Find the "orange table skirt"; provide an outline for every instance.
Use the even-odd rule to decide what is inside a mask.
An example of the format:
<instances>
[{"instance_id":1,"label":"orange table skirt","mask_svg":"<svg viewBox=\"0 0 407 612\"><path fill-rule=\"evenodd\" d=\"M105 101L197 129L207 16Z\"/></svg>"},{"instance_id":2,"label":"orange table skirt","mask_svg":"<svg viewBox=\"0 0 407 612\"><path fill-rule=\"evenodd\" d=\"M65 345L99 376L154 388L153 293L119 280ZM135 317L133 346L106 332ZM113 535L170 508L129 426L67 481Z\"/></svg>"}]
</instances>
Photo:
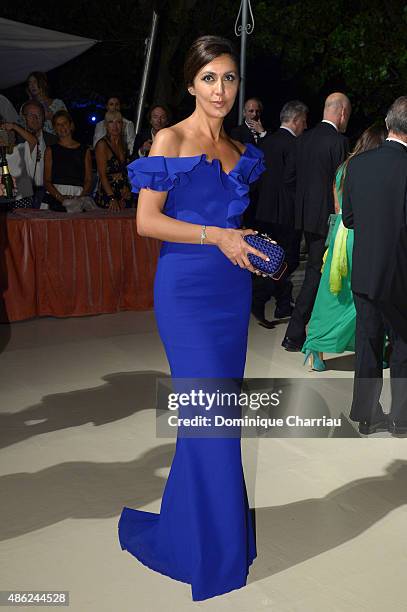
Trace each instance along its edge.
<instances>
[{"instance_id":1,"label":"orange table skirt","mask_svg":"<svg viewBox=\"0 0 407 612\"><path fill-rule=\"evenodd\" d=\"M2 298L1 311L1 321L17 321L40 316L68 317L118 312L124 310L147 310L153 307L153 282L160 244L157 240L141 237L136 233L135 210L126 210L119 213L111 213L104 210L73 214L23 210L2 216L0 245L1 289Z\"/></svg>"}]
</instances>

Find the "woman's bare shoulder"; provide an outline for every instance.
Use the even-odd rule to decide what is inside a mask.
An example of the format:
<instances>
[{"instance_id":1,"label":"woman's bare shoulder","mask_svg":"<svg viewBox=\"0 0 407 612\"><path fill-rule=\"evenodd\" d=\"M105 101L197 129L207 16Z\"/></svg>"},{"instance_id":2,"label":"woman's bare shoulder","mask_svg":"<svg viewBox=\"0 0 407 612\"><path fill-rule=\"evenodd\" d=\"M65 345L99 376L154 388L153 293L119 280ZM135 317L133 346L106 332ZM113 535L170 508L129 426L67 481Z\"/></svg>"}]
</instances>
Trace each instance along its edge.
<instances>
[{"instance_id":1,"label":"woman's bare shoulder","mask_svg":"<svg viewBox=\"0 0 407 612\"><path fill-rule=\"evenodd\" d=\"M155 156L178 157L181 146L182 140L182 135L176 126L171 126L160 130L155 137L150 152L150 156Z\"/></svg>"},{"instance_id":2,"label":"woman's bare shoulder","mask_svg":"<svg viewBox=\"0 0 407 612\"><path fill-rule=\"evenodd\" d=\"M103 154L108 152L108 147L104 137L101 137L97 142L94 148L95 154Z\"/></svg>"},{"instance_id":3,"label":"woman's bare shoulder","mask_svg":"<svg viewBox=\"0 0 407 612\"><path fill-rule=\"evenodd\" d=\"M229 137L229 140L234 147L241 153L239 154L243 154L246 148L246 146L239 141L233 139Z\"/></svg>"},{"instance_id":4,"label":"woman's bare shoulder","mask_svg":"<svg viewBox=\"0 0 407 612\"><path fill-rule=\"evenodd\" d=\"M107 146L106 143L105 137L101 137L96 143L94 148L102 148Z\"/></svg>"},{"instance_id":5,"label":"woman's bare shoulder","mask_svg":"<svg viewBox=\"0 0 407 612\"><path fill-rule=\"evenodd\" d=\"M186 144L190 143L191 139L191 132L188 126L188 120L183 120L183 121L159 131L155 137L151 149L150 155L161 155L171 157L178 157L182 155Z\"/></svg>"}]
</instances>

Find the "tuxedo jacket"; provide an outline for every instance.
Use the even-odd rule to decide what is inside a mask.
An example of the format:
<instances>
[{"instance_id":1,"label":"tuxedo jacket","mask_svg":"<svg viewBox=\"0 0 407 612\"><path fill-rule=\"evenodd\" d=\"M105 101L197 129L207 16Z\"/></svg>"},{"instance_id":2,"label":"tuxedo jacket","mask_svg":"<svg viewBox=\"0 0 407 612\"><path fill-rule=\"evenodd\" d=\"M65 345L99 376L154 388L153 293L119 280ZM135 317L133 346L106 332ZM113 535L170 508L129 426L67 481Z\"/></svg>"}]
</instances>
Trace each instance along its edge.
<instances>
[{"instance_id":1,"label":"tuxedo jacket","mask_svg":"<svg viewBox=\"0 0 407 612\"><path fill-rule=\"evenodd\" d=\"M295 228L323 236L328 232L328 219L330 214L334 212L333 184L337 168L345 159L349 149L348 140L336 130L334 126L325 122L321 122L311 129L303 133L296 141L296 186L295 209Z\"/></svg>"},{"instance_id":2,"label":"tuxedo jacket","mask_svg":"<svg viewBox=\"0 0 407 612\"><path fill-rule=\"evenodd\" d=\"M235 127L231 130L231 135L232 139L236 140L242 143L250 143L257 146L259 145L262 139L258 137L258 141L257 143L251 131L244 122L243 124Z\"/></svg>"},{"instance_id":3,"label":"tuxedo jacket","mask_svg":"<svg viewBox=\"0 0 407 612\"><path fill-rule=\"evenodd\" d=\"M131 159L134 160L139 158L139 150L144 143L145 142L152 139L151 127L146 127L141 129L141 131L135 136L133 148L131 154Z\"/></svg>"},{"instance_id":4,"label":"tuxedo jacket","mask_svg":"<svg viewBox=\"0 0 407 612\"><path fill-rule=\"evenodd\" d=\"M284 128L279 128L276 132L262 139L260 147L264 151L266 170L261 176L258 184L257 221L279 224L294 227L295 217L295 163L296 137Z\"/></svg>"},{"instance_id":5,"label":"tuxedo jacket","mask_svg":"<svg viewBox=\"0 0 407 612\"><path fill-rule=\"evenodd\" d=\"M379 148L365 152L354 157L349 162L344 182L342 209L342 218L345 226L354 229L354 241L351 283L353 291L367 295L370 299L393 303L401 306L407 313L407 228L406 224L407 168L407 147L394 141L387 141Z\"/></svg>"}]
</instances>

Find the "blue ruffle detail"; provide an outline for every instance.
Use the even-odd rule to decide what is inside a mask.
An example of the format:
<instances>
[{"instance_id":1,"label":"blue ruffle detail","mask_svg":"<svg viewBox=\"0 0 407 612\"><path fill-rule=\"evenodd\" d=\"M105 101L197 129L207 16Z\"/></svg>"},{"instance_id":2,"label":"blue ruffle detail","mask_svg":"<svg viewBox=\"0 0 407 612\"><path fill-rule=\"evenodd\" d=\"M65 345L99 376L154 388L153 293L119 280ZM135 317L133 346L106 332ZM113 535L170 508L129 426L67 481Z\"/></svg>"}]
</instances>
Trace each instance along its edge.
<instances>
[{"instance_id":1,"label":"blue ruffle detail","mask_svg":"<svg viewBox=\"0 0 407 612\"><path fill-rule=\"evenodd\" d=\"M169 191L177 185L182 185L189 181L187 174L205 159L204 155L191 157L181 157L175 158L160 156L154 156L141 158L134 161L127 166L128 174L133 193L138 193L143 187L157 191Z\"/></svg>"},{"instance_id":2,"label":"blue ruffle detail","mask_svg":"<svg viewBox=\"0 0 407 612\"><path fill-rule=\"evenodd\" d=\"M168 192L177 185L183 186L189 181L188 174L203 163L211 166L217 165L224 187L235 191L236 197L232 199L228 205L226 227L239 227L241 216L249 204L249 184L257 180L265 168L263 151L248 142L246 148L236 165L229 173L225 173L221 168L219 160L208 161L205 154L191 157L174 157L154 156L137 159L127 166L129 179L134 193L138 193L143 188L148 188L157 191Z\"/></svg>"},{"instance_id":3,"label":"blue ruffle detail","mask_svg":"<svg viewBox=\"0 0 407 612\"><path fill-rule=\"evenodd\" d=\"M250 203L249 190L249 185L256 180L266 169L264 161L264 153L254 145L247 143L245 152L242 155L235 167L227 176L232 182L238 197L231 200L228 206L227 217L227 227L235 228L240 226L241 217L244 212Z\"/></svg>"},{"instance_id":4,"label":"blue ruffle detail","mask_svg":"<svg viewBox=\"0 0 407 612\"><path fill-rule=\"evenodd\" d=\"M257 180L262 173L266 168L264 162L264 153L258 148L250 143L246 143L246 148L239 161L229 175L229 176L237 174L241 175L245 181L249 184Z\"/></svg>"}]
</instances>

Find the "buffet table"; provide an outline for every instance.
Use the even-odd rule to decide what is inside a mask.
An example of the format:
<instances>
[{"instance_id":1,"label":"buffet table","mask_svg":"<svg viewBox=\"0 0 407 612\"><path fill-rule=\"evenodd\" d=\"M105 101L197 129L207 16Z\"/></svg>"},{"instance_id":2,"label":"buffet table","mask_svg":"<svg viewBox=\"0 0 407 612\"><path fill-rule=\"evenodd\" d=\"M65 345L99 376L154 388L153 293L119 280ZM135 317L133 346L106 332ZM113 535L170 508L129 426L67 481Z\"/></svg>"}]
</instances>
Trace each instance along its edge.
<instances>
[{"instance_id":1,"label":"buffet table","mask_svg":"<svg viewBox=\"0 0 407 612\"><path fill-rule=\"evenodd\" d=\"M69 214L27 209L16 209L15 211L1 214L0 257L0 293L2 300L0 317L2 321L17 321L40 316L66 317L118 312L124 310L147 310L153 307L153 281L160 243L153 239L141 237L137 234L134 209L114 213L104 210Z\"/></svg>"}]
</instances>

